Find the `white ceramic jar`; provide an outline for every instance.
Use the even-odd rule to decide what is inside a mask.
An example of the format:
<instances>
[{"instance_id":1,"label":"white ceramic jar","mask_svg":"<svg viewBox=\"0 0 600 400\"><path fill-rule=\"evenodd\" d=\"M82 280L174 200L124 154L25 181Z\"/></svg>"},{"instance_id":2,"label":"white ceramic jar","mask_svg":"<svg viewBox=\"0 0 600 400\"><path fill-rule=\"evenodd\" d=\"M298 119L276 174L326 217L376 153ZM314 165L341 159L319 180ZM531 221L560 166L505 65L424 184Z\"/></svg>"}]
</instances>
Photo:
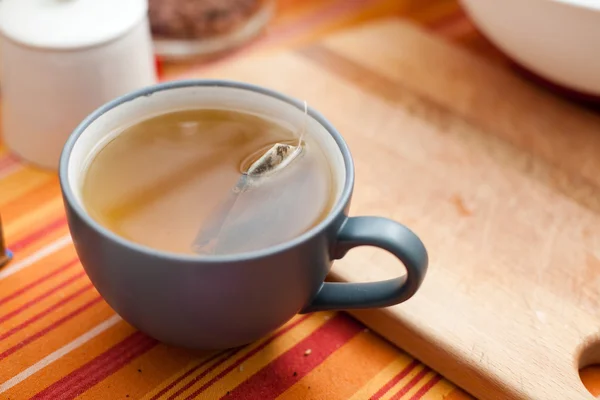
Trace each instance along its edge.
<instances>
[{"instance_id":1,"label":"white ceramic jar","mask_svg":"<svg viewBox=\"0 0 600 400\"><path fill-rule=\"evenodd\" d=\"M147 15L147 0L1 0L0 5L0 81L2 85L2 132L6 146L23 159L39 166L56 170L62 148L73 129L92 111L109 100L136 89L155 83L157 79L151 38Z\"/></svg>"}]
</instances>

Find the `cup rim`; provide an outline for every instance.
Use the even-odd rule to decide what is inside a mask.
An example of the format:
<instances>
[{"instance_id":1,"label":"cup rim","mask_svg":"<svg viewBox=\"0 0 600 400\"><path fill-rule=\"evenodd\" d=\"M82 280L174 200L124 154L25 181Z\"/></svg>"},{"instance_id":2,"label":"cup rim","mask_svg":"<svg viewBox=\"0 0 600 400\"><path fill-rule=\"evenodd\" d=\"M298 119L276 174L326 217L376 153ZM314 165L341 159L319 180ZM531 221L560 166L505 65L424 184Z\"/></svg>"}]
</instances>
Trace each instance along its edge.
<instances>
[{"instance_id":1,"label":"cup rim","mask_svg":"<svg viewBox=\"0 0 600 400\"><path fill-rule=\"evenodd\" d=\"M61 153L59 164L59 181L63 195L68 206L81 220L104 238L115 242L121 246L153 257L168 260L194 262L225 263L263 258L287 251L320 234L341 214L343 214L352 194L354 182L354 165L348 145L337 130L321 113L309 106L307 108L308 114L326 129L335 141L341 153L344 162L345 176L344 183L340 196L326 217L316 225L302 234L282 243L261 249L241 253L218 255L198 255L178 253L155 249L129 240L109 230L93 219L77 200L68 178L68 169L73 149L79 138L92 123L101 116L125 103L160 92L175 89L190 87L212 87L235 88L254 92L274 98L289 104L304 112L305 108L305 103L295 98L283 94L277 91L249 83L231 80L211 79L186 79L155 84L131 92L116 98L104 104L91 113L76 127L67 140Z\"/></svg>"}]
</instances>

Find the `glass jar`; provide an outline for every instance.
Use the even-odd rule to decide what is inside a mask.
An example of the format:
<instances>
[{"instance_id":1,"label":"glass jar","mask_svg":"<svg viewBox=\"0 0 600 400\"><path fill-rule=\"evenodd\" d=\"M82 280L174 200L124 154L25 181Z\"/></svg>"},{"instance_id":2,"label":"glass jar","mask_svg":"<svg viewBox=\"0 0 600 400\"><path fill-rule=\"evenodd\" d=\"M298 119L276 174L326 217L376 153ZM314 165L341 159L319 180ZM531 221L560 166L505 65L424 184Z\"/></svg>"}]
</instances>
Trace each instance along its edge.
<instances>
[{"instance_id":1,"label":"glass jar","mask_svg":"<svg viewBox=\"0 0 600 400\"><path fill-rule=\"evenodd\" d=\"M240 46L260 33L270 20L274 9L274 0L149 0L149 17L156 53L159 58L167 60L173 60L215 55Z\"/></svg>"}]
</instances>

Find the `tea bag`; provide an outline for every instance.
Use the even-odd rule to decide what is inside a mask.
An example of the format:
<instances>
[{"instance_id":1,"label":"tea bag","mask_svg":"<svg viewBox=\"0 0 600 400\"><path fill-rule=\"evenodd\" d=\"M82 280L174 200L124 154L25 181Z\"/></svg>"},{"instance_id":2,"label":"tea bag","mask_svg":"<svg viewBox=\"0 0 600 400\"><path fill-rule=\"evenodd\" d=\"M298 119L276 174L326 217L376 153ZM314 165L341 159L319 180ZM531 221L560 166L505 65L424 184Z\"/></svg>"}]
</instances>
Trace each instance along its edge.
<instances>
[{"instance_id":1,"label":"tea bag","mask_svg":"<svg viewBox=\"0 0 600 400\"><path fill-rule=\"evenodd\" d=\"M212 215L198 233L192 245L192 249L199 254L216 254L219 240L225 228L231 223L232 211L241 198L248 196L248 192L264 184L282 171L303 153L304 149L303 139L306 129L306 123L301 133L297 144L276 143L271 147L257 160L253 162L231 190L223 204ZM276 199L259 199L263 203L270 200L276 202ZM305 101L305 115L307 115L307 105ZM238 220L241 215L236 215Z\"/></svg>"},{"instance_id":2,"label":"tea bag","mask_svg":"<svg viewBox=\"0 0 600 400\"><path fill-rule=\"evenodd\" d=\"M289 164L298 154L302 149L302 143L298 143L297 146L281 143L275 143L267 152L251 165L246 173L247 176L257 178L264 177L270 174L275 173Z\"/></svg>"}]
</instances>

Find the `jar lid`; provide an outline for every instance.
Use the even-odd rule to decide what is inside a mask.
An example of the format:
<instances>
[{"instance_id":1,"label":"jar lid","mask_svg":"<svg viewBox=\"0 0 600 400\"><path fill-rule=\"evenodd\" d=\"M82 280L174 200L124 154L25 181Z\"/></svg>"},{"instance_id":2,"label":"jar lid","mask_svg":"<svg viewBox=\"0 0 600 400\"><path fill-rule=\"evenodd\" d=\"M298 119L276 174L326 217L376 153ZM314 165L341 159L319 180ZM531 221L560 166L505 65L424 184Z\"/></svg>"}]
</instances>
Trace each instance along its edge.
<instances>
[{"instance_id":1,"label":"jar lid","mask_svg":"<svg viewBox=\"0 0 600 400\"><path fill-rule=\"evenodd\" d=\"M122 35L135 26L147 14L148 6L147 0L1 0L0 5L0 29L5 36L15 41L30 46L57 49L69 49L93 46L112 40Z\"/></svg>"}]
</instances>

